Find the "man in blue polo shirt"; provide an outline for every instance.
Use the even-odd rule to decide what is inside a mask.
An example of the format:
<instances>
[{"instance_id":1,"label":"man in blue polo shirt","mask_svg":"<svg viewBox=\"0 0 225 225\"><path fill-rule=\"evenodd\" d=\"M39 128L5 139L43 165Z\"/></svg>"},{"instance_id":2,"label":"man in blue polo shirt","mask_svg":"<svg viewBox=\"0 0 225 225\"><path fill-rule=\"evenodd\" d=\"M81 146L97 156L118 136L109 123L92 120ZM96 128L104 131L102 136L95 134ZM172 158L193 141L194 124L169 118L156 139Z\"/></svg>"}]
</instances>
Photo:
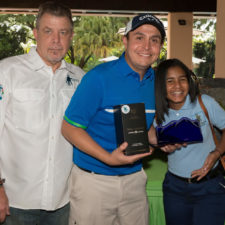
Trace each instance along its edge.
<instances>
[{"instance_id":1,"label":"man in blue polo shirt","mask_svg":"<svg viewBox=\"0 0 225 225\"><path fill-rule=\"evenodd\" d=\"M85 225L112 225L116 224L127 225L148 225L148 202L145 189L147 177L142 168L141 159L151 154L151 152L129 156L124 155L123 151L127 146L127 142L117 147L114 121L113 107L120 104L141 103L145 103L147 127L149 130L153 121L155 109L154 90L154 72L151 66L157 59L165 38L165 31L162 22L157 18L150 14L145 14L134 17L127 25L123 42L125 47L125 51L119 59L111 62L102 64L87 73L82 80L69 105L65 113L62 129L63 134L74 146L74 153L73 155L74 165L71 176L71 200L70 225L74 224Z\"/></svg>"}]
</instances>

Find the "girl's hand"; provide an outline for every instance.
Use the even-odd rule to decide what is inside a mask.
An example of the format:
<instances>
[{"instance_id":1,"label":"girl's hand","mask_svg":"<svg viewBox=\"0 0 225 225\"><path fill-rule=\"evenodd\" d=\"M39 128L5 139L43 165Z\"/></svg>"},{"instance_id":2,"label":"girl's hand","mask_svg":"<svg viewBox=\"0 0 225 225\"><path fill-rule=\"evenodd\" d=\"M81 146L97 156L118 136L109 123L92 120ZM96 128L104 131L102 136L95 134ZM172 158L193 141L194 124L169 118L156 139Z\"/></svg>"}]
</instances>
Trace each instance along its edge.
<instances>
[{"instance_id":1,"label":"girl's hand","mask_svg":"<svg viewBox=\"0 0 225 225\"><path fill-rule=\"evenodd\" d=\"M181 144L176 144L170 145L166 145L160 148L161 150L167 153L171 153L175 151L175 150L179 150L181 147L185 147L188 145L185 143Z\"/></svg>"},{"instance_id":2,"label":"girl's hand","mask_svg":"<svg viewBox=\"0 0 225 225\"><path fill-rule=\"evenodd\" d=\"M211 170L218 159L219 157L217 152L215 151L211 151L213 152L210 152L205 161L203 166L199 169L198 170L194 170L191 175L192 179L193 178L197 177L197 181L201 180L207 173Z\"/></svg>"}]
</instances>

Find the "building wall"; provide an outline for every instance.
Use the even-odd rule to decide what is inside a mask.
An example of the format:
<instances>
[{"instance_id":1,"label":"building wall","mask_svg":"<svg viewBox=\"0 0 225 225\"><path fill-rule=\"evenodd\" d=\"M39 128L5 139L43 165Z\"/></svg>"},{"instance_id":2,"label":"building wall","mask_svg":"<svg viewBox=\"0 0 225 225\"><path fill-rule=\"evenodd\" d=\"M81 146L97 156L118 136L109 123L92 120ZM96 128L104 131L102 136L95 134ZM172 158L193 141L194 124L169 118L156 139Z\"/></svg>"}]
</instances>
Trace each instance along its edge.
<instances>
[{"instance_id":1,"label":"building wall","mask_svg":"<svg viewBox=\"0 0 225 225\"><path fill-rule=\"evenodd\" d=\"M189 68L192 68L192 44L193 22L193 14L191 13L169 13L168 16L168 21L167 50L168 54L167 57L170 58L177 58L184 62Z\"/></svg>"}]
</instances>

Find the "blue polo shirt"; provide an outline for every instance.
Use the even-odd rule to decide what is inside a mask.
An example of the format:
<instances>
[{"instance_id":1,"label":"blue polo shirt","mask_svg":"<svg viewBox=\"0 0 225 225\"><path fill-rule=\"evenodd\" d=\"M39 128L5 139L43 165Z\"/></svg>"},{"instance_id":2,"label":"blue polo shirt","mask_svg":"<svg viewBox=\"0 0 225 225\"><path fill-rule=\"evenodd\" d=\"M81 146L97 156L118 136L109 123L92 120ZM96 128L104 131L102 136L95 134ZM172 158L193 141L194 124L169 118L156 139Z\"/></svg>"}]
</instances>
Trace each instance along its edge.
<instances>
[{"instance_id":1,"label":"blue polo shirt","mask_svg":"<svg viewBox=\"0 0 225 225\"><path fill-rule=\"evenodd\" d=\"M201 143L188 144L187 147L183 147L173 152L168 155L168 170L172 173L182 177L191 177L191 172L202 167L206 158L210 152L215 149L215 145L210 127L206 116L199 103L197 99L192 104L188 95L184 104L181 109L177 110L169 109L168 115L165 115L165 120L162 124L163 127L170 122L179 120L183 117L187 117L194 120L199 118L200 122L201 131L203 136L203 142ZM221 106L211 97L207 95L202 95L202 100L208 112L210 120L212 124L220 129L225 129L225 112ZM155 127L156 125L155 121L154 123Z\"/></svg>"},{"instance_id":2,"label":"blue polo shirt","mask_svg":"<svg viewBox=\"0 0 225 225\"><path fill-rule=\"evenodd\" d=\"M149 68L141 82L140 77L138 73L134 72L127 63L124 54L119 59L106 63L101 64L90 71L85 75L73 96L69 105L65 113L64 120L74 126L83 128L97 143L107 151L110 152L117 148L116 135L114 121L114 114L113 106L121 104L141 103L145 103L147 128L149 129L151 124L152 124L155 112L154 87L154 69ZM141 169L142 165L140 161L137 162L132 165L116 166L109 166L74 147L73 161L79 167L105 175L116 175L129 174L137 171Z\"/></svg>"}]
</instances>

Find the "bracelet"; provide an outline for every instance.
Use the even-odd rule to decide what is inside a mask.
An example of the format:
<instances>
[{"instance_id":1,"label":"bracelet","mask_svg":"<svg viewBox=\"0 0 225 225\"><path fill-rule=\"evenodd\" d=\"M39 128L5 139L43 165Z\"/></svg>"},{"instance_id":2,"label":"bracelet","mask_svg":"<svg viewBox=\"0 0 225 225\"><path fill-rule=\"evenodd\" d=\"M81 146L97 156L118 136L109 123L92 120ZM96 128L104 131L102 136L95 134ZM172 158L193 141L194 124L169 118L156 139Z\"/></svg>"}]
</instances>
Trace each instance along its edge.
<instances>
[{"instance_id":1,"label":"bracelet","mask_svg":"<svg viewBox=\"0 0 225 225\"><path fill-rule=\"evenodd\" d=\"M0 186L3 186L4 182L5 184L5 179L0 178Z\"/></svg>"}]
</instances>

